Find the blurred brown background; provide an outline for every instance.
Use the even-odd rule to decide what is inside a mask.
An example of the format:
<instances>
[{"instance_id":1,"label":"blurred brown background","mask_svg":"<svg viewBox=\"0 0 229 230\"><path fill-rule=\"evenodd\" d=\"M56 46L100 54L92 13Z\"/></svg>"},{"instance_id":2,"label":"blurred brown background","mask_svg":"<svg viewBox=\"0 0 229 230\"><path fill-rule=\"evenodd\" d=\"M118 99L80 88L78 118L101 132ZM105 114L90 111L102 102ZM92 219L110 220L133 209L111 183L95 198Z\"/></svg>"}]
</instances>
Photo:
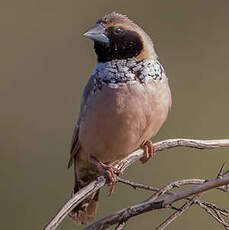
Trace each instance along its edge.
<instances>
[{"instance_id":1,"label":"blurred brown background","mask_svg":"<svg viewBox=\"0 0 229 230\"><path fill-rule=\"evenodd\" d=\"M69 197L73 186L73 171L66 168L71 137L79 109L82 90L96 63L92 42L80 35L100 17L109 12L114 11L126 14L144 28L152 37L161 62L167 70L173 96L173 106L168 120L155 140L176 137L199 138L228 138L229 93L229 66L228 62L229 46L229 0L181 1L183 0L145 1L101 0L97 1L57 0L0 0L0 26L1 30L0 43L0 133L0 177L1 229L42 229L57 210ZM145 165L138 163L128 169L124 177L139 182L160 186L177 179L188 178L214 178L223 161L227 161L229 168L229 149L220 149L208 151L181 148L161 152L155 158ZM98 218L117 210L144 200L147 194L118 184L112 196L108 198L107 187L102 192ZM197 207L193 207L171 225L167 229L223 229ZM128 222L126 229L153 229L171 212L167 210L160 210L140 216ZM205 195L205 199L217 203L224 208L229 208L229 195L212 191ZM67 217L58 229L81 229L82 227L75 225Z\"/></svg>"}]
</instances>

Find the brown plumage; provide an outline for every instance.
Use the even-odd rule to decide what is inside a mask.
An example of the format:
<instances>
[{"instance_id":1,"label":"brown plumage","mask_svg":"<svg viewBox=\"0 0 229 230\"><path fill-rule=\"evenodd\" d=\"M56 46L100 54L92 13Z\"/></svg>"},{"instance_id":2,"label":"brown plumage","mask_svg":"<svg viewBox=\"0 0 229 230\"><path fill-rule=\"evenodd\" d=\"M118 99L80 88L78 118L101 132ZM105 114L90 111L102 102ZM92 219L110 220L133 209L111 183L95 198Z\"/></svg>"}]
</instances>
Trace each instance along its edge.
<instances>
[{"instance_id":1,"label":"brown plumage","mask_svg":"<svg viewBox=\"0 0 229 230\"><path fill-rule=\"evenodd\" d=\"M151 39L144 31L125 16L116 13L112 13L105 16L97 22L95 26L88 30L84 35L93 40L96 54L98 59L98 63L84 90L81 103L80 114L73 135L71 151L69 163L69 168L74 162L75 176L75 184L74 193L92 181L99 175L104 173L102 169L112 171L111 165L127 156L133 151L141 146L148 145L151 137L155 136L162 125L165 121L171 105L171 96L167 78L164 69L158 61ZM99 192L98 191L76 207L69 215L78 223L87 224L94 218L97 209Z\"/></svg>"}]
</instances>

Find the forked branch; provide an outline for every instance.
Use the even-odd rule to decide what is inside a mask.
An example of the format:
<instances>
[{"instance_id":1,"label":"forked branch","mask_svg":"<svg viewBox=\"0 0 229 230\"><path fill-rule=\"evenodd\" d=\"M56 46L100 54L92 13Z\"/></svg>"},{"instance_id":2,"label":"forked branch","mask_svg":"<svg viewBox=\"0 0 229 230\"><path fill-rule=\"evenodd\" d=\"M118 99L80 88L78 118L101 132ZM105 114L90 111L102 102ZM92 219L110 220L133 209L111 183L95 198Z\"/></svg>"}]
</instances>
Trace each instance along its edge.
<instances>
[{"instance_id":1,"label":"forked branch","mask_svg":"<svg viewBox=\"0 0 229 230\"><path fill-rule=\"evenodd\" d=\"M221 187L222 190L228 191L229 183L229 175L223 176L219 177L215 180L207 182L204 182L200 185L195 186L191 188L183 190L177 193L173 193L169 195L162 199L155 200L155 196L160 197L163 193L163 191L157 191L158 194L150 198L150 199L154 201L149 201L133 206L135 208L128 209L129 216L125 216L125 211L123 210L120 211L117 221L107 223L107 227L115 223L120 223L119 226L122 227L124 222L128 219L135 215L138 215L142 213L146 210L148 211L152 210L156 208L163 208L167 207L174 202L180 199L183 199L195 194L214 188ZM47 225L44 229L47 230L54 230L71 211L81 202L88 197L88 196L102 187L106 184L106 179L103 175L82 189L78 192L69 200L64 205ZM217 140L200 140L177 138L179 139L170 139L154 143L154 148L155 152L160 151L171 148L178 147L189 147L201 149L212 149L220 147L229 147L229 139ZM115 166L123 172L126 168L142 157L143 157L143 149L138 149L131 154L116 165ZM99 228L94 228L92 225L84 229L105 229L105 227ZM135 210L133 211L129 212L129 210ZM134 211L139 210L136 212Z\"/></svg>"}]
</instances>

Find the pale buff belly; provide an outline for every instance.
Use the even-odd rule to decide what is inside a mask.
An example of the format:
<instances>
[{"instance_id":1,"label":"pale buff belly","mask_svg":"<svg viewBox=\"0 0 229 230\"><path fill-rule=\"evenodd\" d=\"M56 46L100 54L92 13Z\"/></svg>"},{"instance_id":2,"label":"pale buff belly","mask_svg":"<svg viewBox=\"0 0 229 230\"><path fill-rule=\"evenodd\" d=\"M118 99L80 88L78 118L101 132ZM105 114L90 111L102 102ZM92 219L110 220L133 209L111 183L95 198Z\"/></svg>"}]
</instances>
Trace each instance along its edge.
<instances>
[{"instance_id":1,"label":"pale buff belly","mask_svg":"<svg viewBox=\"0 0 229 230\"><path fill-rule=\"evenodd\" d=\"M93 156L105 163L111 163L125 157L140 146L144 141L149 139L156 134L166 119L171 102L171 97L167 79L163 79L156 82L152 80L150 83L144 84L139 83L131 84L117 88L110 88L106 86L103 86L102 90L90 95L88 100L88 104L86 112L80 123L79 139L82 147L82 154L86 154L88 156Z\"/></svg>"}]
</instances>

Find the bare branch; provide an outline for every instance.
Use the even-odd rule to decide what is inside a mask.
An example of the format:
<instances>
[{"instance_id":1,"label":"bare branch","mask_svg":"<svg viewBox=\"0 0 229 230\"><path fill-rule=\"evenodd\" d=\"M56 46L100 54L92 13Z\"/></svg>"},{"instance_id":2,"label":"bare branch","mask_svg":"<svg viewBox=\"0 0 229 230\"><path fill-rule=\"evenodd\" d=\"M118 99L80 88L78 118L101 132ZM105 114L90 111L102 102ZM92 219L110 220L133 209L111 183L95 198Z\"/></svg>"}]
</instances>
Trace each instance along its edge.
<instances>
[{"instance_id":1,"label":"bare branch","mask_svg":"<svg viewBox=\"0 0 229 230\"><path fill-rule=\"evenodd\" d=\"M126 185L129 185L135 189L140 189L152 191L157 192L145 201L147 201L151 200L151 201L156 199L160 196L159 195L165 194L169 195L174 193L175 192L171 192L170 189L181 186L181 185L192 184L200 184L205 182L205 180L201 179L188 179L177 181L172 182L168 185L161 189L159 188L141 184L131 181L117 177L117 181ZM215 204L205 201L201 201L204 205L212 209L214 209L220 212L220 214L226 216L224 217L228 217L228 210L220 208ZM189 198L186 198L187 201L191 201L193 199ZM216 188L222 191L227 192L219 188ZM176 210L178 209L173 208ZM167 190L165 189L166 187L167 189ZM180 211L180 209L177 210Z\"/></svg>"},{"instance_id":2,"label":"bare branch","mask_svg":"<svg viewBox=\"0 0 229 230\"><path fill-rule=\"evenodd\" d=\"M208 181L200 185L194 186L172 194L160 199L152 201L146 202L141 203L119 211L112 214L104 218L85 228L83 229L86 230L92 230L101 229L99 230L105 229L114 224L126 221L131 218L138 215L142 214L142 213L157 209L165 208L167 207L174 202L188 197L192 195L207 191L208 190L221 186L229 184L229 176L227 176L227 177L215 179L215 180Z\"/></svg>"},{"instance_id":3,"label":"bare branch","mask_svg":"<svg viewBox=\"0 0 229 230\"><path fill-rule=\"evenodd\" d=\"M91 194L96 191L100 188L105 185L105 181L106 182L104 177L99 177L94 181L89 184L89 185L84 187L74 195L71 199L67 201L63 207L59 210L57 214L50 222L45 228L45 230L54 230L64 218L66 216L73 210L75 206L81 202L87 197Z\"/></svg>"},{"instance_id":4,"label":"bare branch","mask_svg":"<svg viewBox=\"0 0 229 230\"><path fill-rule=\"evenodd\" d=\"M121 222L123 223L119 223L115 229L116 230L122 230L124 227L126 223L127 222Z\"/></svg>"},{"instance_id":5,"label":"bare branch","mask_svg":"<svg viewBox=\"0 0 229 230\"><path fill-rule=\"evenodd\" d=\"M117 177L116 181L124 184L129 185L135 189L138 189L136 188L146 190L157 192L161 189L147 185L136 183L132 181L127 180L119 177Z\"/></svg>"},{"instance_id":6,"label":"bare branch","mask_svg":"<svg viewBox=\"0 0 229 230\"><path fill-rule=\"evenodd\" d=\"M199 200L198 199L194 202L197 204L210 215L218 222L224 226L226 228L224 229L229 229L229 224L225 222L220 213L220 212L214 209L212 210L216 212L216 214L213 213L209 207L208 207Z\"/></svg>"},{"instance_id":7,"label":"bare branch","mask_svg":"<svg viewBox=\"0 0 229 230\"><path fill-rule=\"evenodd\" d=\"M157 227L156 230L162 230L164 229L172 222L178 217L183 214L183 212L190 208L191 206L194 202L198 204L201 202L202 207L208 208L213 210L218 218L216 219L219 223L223 223L223 225L227 230L227 224L221 215L228 217L228 211L224 209L217 207L215 204L204 201L201 201L197 199L202 193L197 195L193 197L195 198L186 198L187 202L180 208L173 208L172 204L170 207L171 207L176 210L173 214L169 216L166 220ZM149 198L148 197L147 201L151 201L156 199L160 196L164 194L174 194L170 190L177 187L188 184L200 184L205 182L205 180L197 179L188 179L172 182L168 185L163 188L159 189L151 186L146 185L138 184L134 182L118 178L117 181L125 184L129 185L135 189L138 188L152 191L156 191L156 193ZM227 174L225 173L224 172L225 162L224 162L218 173L217 178L222 178ZM212 214L211 210L209 214ZM215 218L215 216L213 213L213 217ZM221 222L218 221L219 218ZM221 190L223 189L217 188Z\"/></svg>"},{"instance_id":8,"label":"bare branch","mask_svg":"<svg viewBox=\"0 0 229 230\"><path fill-rule=\"evenodd\" d=\"M176 211L171 215L167 218L166 219L166 220L159 225L155 230L162 230L164 229L178 217L184 213L187 209L189 209L194 202L194 198L189 200L188 200L180 209Z\"/></svg>"},{"instance_id":9,"label":"bare branch","mask_svg":"<svg viewBox=\"0 0 229 230\"><path fill-rule=\"evenodd\" d=\"M171 189L182 186L182 185L193 184L201 184L205 182L207 180L199 179L186 179L172 182L168 185L162 188L159 188L147 185L136 183L132 181L127 180L119 177L117 177L117 182L119 182L123 184L128 185L135 189L141 189L156 192L155 194L154 194L149 198L145 201L149 201L149 199L153 200L157 199L160 195L165 194L169 195L175 193L170 191ZM223 215L228 216L228 211L224 209L218 207L214 204L209 202L203 201L202 201L205 205L209 207L213 207L218 210L222 212ZM227 192L220 187L216 188L224 192ZM185 198L189 201L191 199L189 198Z\"/></svg>"},{"instance_id":10,"label":"bare branch","mask_svg":"<svg viewBox=\"0 0 229 230\"><path fill-rule=\"evenodd\" d=\"M88 185L75 194L72 198L65 203L65 204L52 219L46 226L44 229L47 230L54 230L68 214L72 210L81 202L85 199L91 194L99 189L104 186L106 182L106 178L102 176L103 177L99 177ZM177 139L170 139L154 143L154 148L155 152L175 147L189 147L201 149L211 149L219 147L229 147L229 139L215 140L201 140L187 139L179 138ZM143 149L138 149L131 154L116 165L115 166L123 172L128 166L132 164L143 156ZM229 186L225 185L222 189L229 190Z\"/></svg>"},{"instance_id":11,"label":"bare branch","mask_svg":"<svg viewBox=\"0 0 229 230\"><path fill-rule=\"evenodd\" d=\"M217 178L222 178L224 174L224 171L226 163L224 162L221 167L217 175Z\"/></svg>"},{"instance_id":12,"label":"bare branch","mask_svg":"<svg viewBox=\"0 0 229 230\"><path fill-rule=\"evenodd\" d=\"M185 179L183 180L179 180L171 183L162 188L157 192L151 196L151 197L146 200L147 202L152 201L156 199L160 196L166 193L172 189L178 187L183 186L181 185L196 184L202 184L206 181L202 179Z\"/></svg>"},{"instance_id":13,"label":"bare branch","mask_svg":"<svg viewBox=\"0 0 229 230\"><path fill-rule=\"evenodd\" d=\"M212 149L220 147L229 147L229 139L209 140L200 140L190 139L178 138L176 139L169 139L154 143L154 148L155 152L160 151L171 148L178 147L188 147L200 149ZM118 168L124 170L130 165L136 161L143 157L143 149L139 149L134 152L124 159L118 164Z\"/></svg>"},{"instance_id":14,"label":"bare branch","mask_svg":"<svg viewBox=\"0 0 229 230\"><path fill-rule=\"evenodd\" d=\"M226 216L224 217L229 217L228 212L229 214L228 210L221 208L220 208L216 205L212 203L204 201L201 201L202 203L203 204L207 207L211 209L219 212L220 214Z\"/></svg>"}]
</instances>

